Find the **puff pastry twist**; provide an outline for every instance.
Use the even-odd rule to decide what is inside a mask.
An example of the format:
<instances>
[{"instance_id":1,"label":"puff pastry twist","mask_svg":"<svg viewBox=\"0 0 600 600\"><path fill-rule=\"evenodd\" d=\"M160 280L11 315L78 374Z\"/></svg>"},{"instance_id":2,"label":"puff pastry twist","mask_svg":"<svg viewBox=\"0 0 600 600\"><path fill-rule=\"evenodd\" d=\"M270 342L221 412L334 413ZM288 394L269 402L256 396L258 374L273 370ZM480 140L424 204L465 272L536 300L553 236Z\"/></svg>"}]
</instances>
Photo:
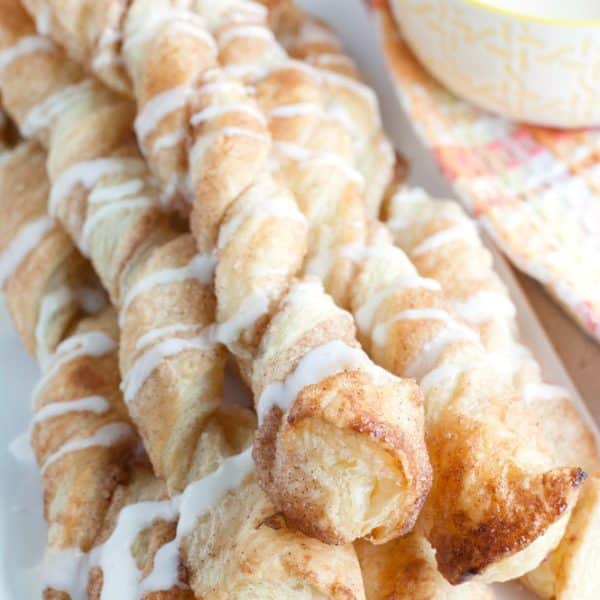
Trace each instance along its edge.
<instances>
[{"instance_id":1,"label":"puff pastry twist","mask_svg":"<svg viewBox=\"0 0 600 600\"><path fill-rule=\"evenodd\" d=\"M259 23L241 22L238 9L204 10L211 18L208 25L219 41L219 57L225 69L215 69L215 57L206 28L202 29L196 13L173 13L165 2L152 13L156 19L147 19L149 3L133 3L125 23L124 55L140 105L136 126L148 159L167 188L172 180L185 193L193 190L192 226L201 249L211 249L216 240L219 259L216 274L218 336L235 353L247 378L252 377L255 390L263 386L270 370L250 374L265 325L293 283L292 275L299 269L304 250L305 225L292 197L270 174L266 162L270 141L263 119L240 82L231 79L232 73L247 80L259 72L265 92L288 89L319 89L312 77L278 50L268 29ZM331 437L330 452L353 455L362 467L346 477L360 476L365 494L351 494L349 484L337 485L342 470L332 467L329 474L312 467L317 458L301 464L296 449L306 432L280 418L282 429L275 438L265 435L257 449L262 482L270 481L266 468L273 456L280 466L276 484L283 490L268 489L289 520L312 534L331 541L342 541L369 534L383 541L412 527L428 485L428 467L420 432L420 402L414 386L391 379L385 388L368 376L364 393L347 416L321 410L324 398L315 405L310 423L329 423L340 436L338 448ZM351 321L340 319L317 285L312 287L312 298L325 316L325 306L339 322L346 330L331 333L342 339L353 337ZM358 454L361 447L374 445L386 469L374 477ZM248 28L267 45L242 54L248 59L240 65L239 32ZM352 364L339 360L323 378L350 366L368 375L373 365L356 349ZM179 154L182 119L188 113L191 130L183 119L184 138L190 135L189 167ZM165 152L164 137L177 142L169 151L174 161L161 161L159 154ZM241 13L244 19L259 19L262 13L251 3L242 3L253 10ZM159 59L167 78L162 81L156 74ZM334 155L333 162L346 173L350 171ZM204 74L198 83L189 79L198 70ZM378 486L383 492L384 501L370 492ZM379 402L382 394L391 399L389 403ZM290 361L288 375L296 370ZM341 381L353 373L339 375Z\"/></svg>"},{"instance_id":2,"label":"puff pastry twist","mask_svg":"<svg viewBox=\"0 0 600 600\"><path fill-rule=\"evenodd\" d=\"M42 470L50 535L41 577L46 597L110 597L179 598L205 597L224 598L256 596L263 598L298 597L364 598L358 562L351 547L329 546L286 528L252 474L252 462L247 448L256 424L253 416L244 409L220 407L194 450L206 476L192 481L180 495L168 495L166 486L152 474L140 448L140 442L129 420L119 387L117 347L118 328L116 311L109 308L96 317L80 319L80 312L71 311L72 319L46 362L45 373L35 392L36 410L31 437ZM37 297L38 311L24 311L24 340L49 319L61 322L63 317L43 314L43 299L54 292L55 282L71 282L76 286L93 278L88 264L79 255L79 276L74 278L70 257L78 255L71 241L45 212L49 185L45 173L45 153L33 143L25 143L5 157L0 169L0 179L6 187L1 200L11 207L12 227L0 230L0 264L6 265L4 288L15 318L21 294ZM168 290L184 303L192 299L186 289ZM51 227L38 231L35 224L46 218ZM49 243L56 252L56 260L47 261ZM179 551L184 559L185 569L179 567ZM187 588L188 574L194 591Z\"/></svg>"},{"instance_id":3,"label":"puff pastry twist","mask_svg":"<svg viewBox=\"0 0 600 600\"><path fill-rule=\"evenodd\" d=\"M429 435L431 448L435 449L439 462L437 493L428 504L437 508L428 512L435 524L430 527L429 535L440 556L444 574L454 582L474 572L486 570L485 578L502 579L527 569L541 559L564 527L563 508L567 505L572 506L581 474L577 469L545 472L552 466L541 451L533 453L535 461L524 451L532 449L518 439L522 432L514 433L515 426L506 415L513 411L512 388L507 385L500 388L492 386L487 390L480 404L482 412L478 419L468 412L472 400L466 391L452 407L461 409L442 411L443 419L433 419L440 427L432 427ZM441 346L442 341L451 345L453 337L471 338L470 350L479 358L485 355L482 347L467 333L467 329L443 308L431 305L427 295L414 294L418 299L417 310L412 307L417 298L411 298L408 292L404 295L411 306L402 312L404 319L394 320L392 329L397 330L397 337L403 336L405 323L399 326L400 321L408 321L416 330L416 334L408 336L413 342L406 348L397 343L382 349L387 343L387 322L371 322L368 327L361 327L361 316L370 312L365 305L365 296L374 292L384 292L383 288L392 284L387 274L382 272L382 267L373 271L373 276L369 274L374 257L369 249L364 249L364 238L367 222L361 217L356 228L340 227L339 231L355 236L351 244L342 244L339 239L332 241L322 234L318 239L325 239L325 250L322 254L329 261L358 256L361 267L356 288L353 292L355 297L351 303L365 338L373 338L372 351L376 359L380 360L385 366L398 373L411 373L410 362L426 351L432 355L431 342L436 341L436 345ZM446 421L448 413L460 431L474 448L481 448L496 438L500 432L505 430L512 443L504 445L504 455L499 459L499 453L493 453L498 460L488 472L482 470L476 482L469 482L466 472L471 460L468 453L462 453L463 448L456 454L446 453L448 443L441 423ZM318 134L309 141L317 147L293 149L294 156L290 156L290 148L283 146L283 152L287 151L291 175L285 175L286 162L281 161L283 176L295 193L301 208L311 221L311 231L318 235L327 229L317 229L310 209L324 206L322 202L305 205L302 198L310 199L306 184L307 174L304 170L296 185L291 184L299 162L310 162L316 151L321 151ZM281 70L271 70L265 75L260 62L254 62L256 54L247 51L248 59L238 64L236 58L222 58L223 52L220 47L219 56L229 73L241 74L247 82L254 77L263 76L256 86L259 105L263 108L274 95L268 91L269 76ZM330 191L326 198L351 198L353 193L347 162L338 158L343 151L336 155L336 172L345 183L340 184L337 177L332 179L344 190L336 196ZM418 278L413 266L401 254L392 257L398 263L395 274L399 279L397 284L400 289L404 287L420 290L419 286L409 285L408 281ZM479 514L470 496L473 489L481 491L492 485L494 493L485 495L491 504L487 514ZM461 456L459 462L465 476L456 478L456 488L442 485L444 469L456 472L456 465L450 465L450 456ZM266 50L274 46L269 36L260 34L252 37L261 37L264 43L259 45L258 56L266 56L268 61L273 61L273 52ZM254 320L255 327L246 330L246 344L250 350L255 347L261 325ZM492 529L492 515L494 522L494 545L487 537L483 542L471 544L472 538L477 538L481 527ZM529 512L524 519L521 510L530 504L540 502L543 509L536 514L537 519L531 519ZM227 273L227 258L223 252L217 271L217 293L220 303L224 296L219 293L219 271ZM247 244L240 243L238 253L234 255L236 262L245 258L247 264L253 265L252 258L248 261ZM394 251L390 241L374 245L386 247L379 258L389 260ZM502 469L508 464L513 465L512 477L502 480L495 469ZM313 167L310 172L314 189L321 189L314 182L325 176L322 167L320 175ZM510 506L513 491L519 491L520 501L518 510ZM294 70L308 77L314 76L311 70L294 65ZM486 435L480 436L475 433L486 419L490 426L485 429ZM429 402L431 414L437 414L435 398ZM236 348L230 343L231 348L243 359L242 353L248 348ZM521 462L512 460L515 447L523 448L523 452L515 454ZM456 532L449 524L460 521L461 532ZM340 250L349 245L342 254L326 249L328 245ZM268 255L272 254L267 243L262 243L261 248ZM526 547L529 554L527 561L518 551ZM307 115L294 114L294 118L304 123ZM551 536L543 537L549 525L554 524ZM230 43L240 37L236 35L229 35L225 38ZM271 126L276 145L282 141ZM460 366L454 364L459 357L452 356L451 370ZM422 284L426 292L437 292L431 286ZM424 375L436 365L432 364L424 367ZM335 294L337 300L344 304L343 295ZM355 201L350 199L347 203L349 207L356 207ZM203 238L198 233L203 227L195 227L198 240ZM273 485L270 490L272 495L277 495L278 491ZM189 172L194 173L196 164L193 160ZM334 286L324 276L329 290ZM502 526L498 525L497 513L501 515ZM320 244L310 244L310 249L319 248ZM273 193L266 186L261 193ZM353 273L352 266L347 266L346 273ZM496 562L501 562L495 569L489 566ZM343 149L344 136L338 136ZM433 340L436 333L440 333L440 340ZM269 478L264 476L263 480L269 485ZM221 289L232 289L229 284ZM515 565L519 560L521 564L517 569ZM282 502L288 499L281 494ZM437 446L443 447L442 451L438 452ZM309 150L308 156L301 150ZM286 286L275 287L278 291ZM469 378L475 377L470 370ZM304 88L292 86L294 90ZM331 146L325 145L329 153ZM257 312L261 314L259 302ZM228 57L236 54L230 51ZM257 287L252 284L250 291ZM268 240L277 241L272 236ZM512 558L503 560L507 555ZM524 490L530 493L520 494ZM328 223L326 218L321 223ZM374 310L378 313L379 305ZM272 460L269 464L277 464ZM477 371L482 374L484 369Z\"/></svg>"}]
</instances>

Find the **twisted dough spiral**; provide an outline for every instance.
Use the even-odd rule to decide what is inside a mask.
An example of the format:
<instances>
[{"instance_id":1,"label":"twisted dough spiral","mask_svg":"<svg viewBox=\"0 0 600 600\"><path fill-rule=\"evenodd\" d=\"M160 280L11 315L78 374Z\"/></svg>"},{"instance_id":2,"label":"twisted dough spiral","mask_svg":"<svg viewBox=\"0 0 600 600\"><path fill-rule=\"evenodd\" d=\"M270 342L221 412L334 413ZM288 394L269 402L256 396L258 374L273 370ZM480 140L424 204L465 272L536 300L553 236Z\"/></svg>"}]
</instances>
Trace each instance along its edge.
<instances>
[{"instance_id":1,"label":"twisted dough spiral","mask_svg":"<svg viewBox=\"0 0 600 600\"><path fill-rule=\"evenodd\" d=\"M210 78L236 74L255 85L258 105L270 118L269 127L273 136L278 178L285 180L310 223L308 270L320 274L338 302L354 309L364 341L376 359L393 372L411 375L410 364L443 344L460 346L460 352L447 352L448 365L437 364L445 350L423 367L420 378L437 366L447 366L437 388L450 392L458 388L447 381L447 375L461 373L462 351L477 364L486 353L454 316L430 284L423 284L405 257L394 250L390 240L366 244L368 224L352 171L352 155L345 130L320 112L319 80L314 71L287 61L267 32L251 36L261 43L243 45L227 17L231 12L215 11L206 28L200 23L195 57L218 54L207 36L207 29L216 34L219 60L226 74L209 70ZM486 384L494 370L480 367L467 369L469 385L453 403L443 394L428 393L428 411L432 418L428 439L438 482L430 501L428 536L437 550L444 574L452 581L484 571L487 579L502 579L515 576L539 562L565 527L565 508L573 505L581 475L578 469L550 471L552 463L537 446L536 436L525 433L510 384ZM216 279L220 322L227 322L241 309L240 301L270 282L276 261L270 262L247 252L248 244L234 239L219 257ZM213 145L202 144L203 135L214 142L214 127L232 143L238 138L253 139L262 150L265 140L253 106L228 113L205 111L212 106L206 97L192 124L190 147L201 149L189 153L193 191L208 172L202 168ZM167 24L146 53L125 53L143 116L152 99L151 73L158 78L157 57L176 59L177 37ZM271 293L248 308L249 322L240 337L229 345L247 372L264 323L258 318L271 313L286 289L279 271ZM260 173L228 209L224 202L224 228L238 222L242 206L252 203L252 190L282 202L286 194L263 173L261 159L250 165ZM162 137L186 129L185 100L159 122L156 131ZM227 296L241 260L252 277L247 280L244 295ZM255 237L266 257L276 257L280 237L259 232ZM316 114L304 111L289 115L279 109L282 93L291 95L283 104L317 104ZM193 214L192 221L197 240L215 239L218 234ZM476 481L470 481L465 474L488 453L494 463L480 470ZM451 446L446 435L448 427L464 439L467 448ZM488 490L489 510L481 512L472 498ZM253 120L249 131L240 136L238 120L242 112ZM261 17L249 10L242 17L263 32ZM149 160L160 174L155 146L145 147ZM443 485L444 473L464 473L455 478L456 487ZM377 293L383 302L367 310L366 299ZM179 181L186 170L184 159L179 169L166 169ZM177 71L184 90L192 71ZM278 234L295 219L279 218ZM210 98L219 106L230 104L228 96ZM195 214L201 214L199 204L207 195L195 195ZM477 532L482 527L493 532L484 540ZM363 328L359 315L374 315ZM512 469L509 477L498 476L508 464ZM277 450L285 459L284 446L274 439ZM273 486L270 495L288 499ZM295 264L291 259L284 274L293 272ZM222 199L221 187L215 186L215 197ZM298 493L297 480L288 484ZM506 436L510 443L494 445ZM485 393L472 395L471 386ZM237 120L224 122L224 113ZM131 22L143 28L142 18ZM215 82L202 80L201 88ZM269 485L270 479L266 473L262 481ZM395 285L388 297L382 293ZM473 401L480 412L473 415ZM383 247L380 253L368 246ZM286 118L286 127L276 124ZM378 257L381 266L372 269ZM518 506L511 505L516 493ZM323 167L335 163L335 169Z\"/></svg>"},{"instance_id":2,"label":"twisted dough spiral","mask_svg":"<svg viewBox=\"0 0 600 600\"><path fill-rule=\"evenodd\" d=\"M303 257L305 224L288 192L270 174L265 163L269 140L264 123L242 85L213 69L214 53L206 33L199 29L189 30L194 18L169 18L156 7L156 20L147 19L149 3L139 2L130 7L125 28L124 50L141 107L137 120L138 134L148 131L143 119L151 119L172 89L174 105L184 99L182 107L168 113L141 140L151 164L165 185L174 182L187 196L191 188L195 199L191 223L202 250L217 242L218 262L215 284L218 304L219 335L237 357L247 378L264 327L292 283L292 276L299 268ZM296 496L296 503L278 504L292 521L330 541L342 541L369 534L383 541L411 527L428 486L428 466L421 438L420 401L413 385L403 384L385 390L394 398L383 413L377 405L379 394L366 394L353 406L354 420L370 421L369 427L357 427L350 419L336 420L331 413L319 417L335 424L340 437L340 449L351 447L356 455L363 444L369 446L374 441L388 470L381 475L369 474L360 502L368 508L356 511L350 489L344 488L340 509L315 503L315 489L322 499L333 493L338 469L317 480L309 463L298 468L293 451L274 441L287 476L278 483L287 487L286 496ZM178 152L179 144L169 151L171 160L161 162L162 140L179 131L188 111L198 118L191 117L189 179L183 175L188 168ZM285 64L265 78L265 88L289 89L284 84L291 81L295 88L316 86L295 64ZM225 39L237 40L227 20L232 14L224 11L222 20L212 24L223 46ZM387 502L370 503L371 489L395 478L398 484L387 488ZM256 61L246 67L278 59L278 53L267 48L250 57ZM195 83L189 77L204 68L197 90L187 103L185 90ZM392 444L376 438L375 431L392 429L396 441ZM314 287L315 302L329 306L320 288ZM303 441L291 427L289 434L298 446ZM352 267L347 258L340 257L347 271ZM278 208L267 210L266 200ZM220 54L236 52L230 46ZM225 156L221 144L230 151ZM301 513L289 514L294 507ZM214 111L215 104L225 108ZM271 497L280 498L273 489ZM404 475L397 479L398 468Z\"/></svg>"},{"instance_id":3,"label":"twisted dough spiral","mask_svg":"<svg viewBox=\"0 0 600 600\"><path fill-rule=\"evenodd\" d=\"M254 475L247 476L214 510L200 517L180 544L187 571L176 572L173 584L156 587L156 572L161 573L160 557L177 532L177 512L167 494L167 487L153 475L137 450L140 443L129 421L119 386L117 351L118 326L115 310L108 309L96 317L78 320L80 313L74 313L68 329L48 359L46 374L36 391L36 418L31 436L44 476L45 501L50 534L43 575L47 598L62 598L64 591L74 596L86 590L89 598L100 598L102 593L137 593L145 598L192 598L192 591L179 588L189 574L195 594L220 598L245 597L251 593L266 598L297 597L363 598L359 567L351 547L328 546L288 529L274 514L273 506L261 490ZM59 283L73 277L71 263L61 257L78 255L72 243L54 222L48 230L30 233L30 226L46 216L45 153L33 143L25 143L6 157L0 169L1 180L7 187L1 200L11 207L15 220L11 228L0 231L0 264L15 255L5 286L10 306L17 306L17 294L37 295L38 301L54 289L46 277L42 288L30 265L46 265L48 244L53 241L57 259L51 263L53 275ZM205 473L227 462L227 457L248 445L256 424L247 410L219 407L195 448L197 469ZM175 302L190 300L187 291L174 289ZM74 285L93 279L82 267ZM27 329L36 329L43 314L33 315ZM127 567L131 551L137 566ZM78 263L90 271L89 265L79 256ZM225 583L220 580L225 568L229 569ZM307 559L312 569L306 573Z\"/></svg>"},{"instance_id":4,"label":"twisted dough spiral","mask_svg":"<svg viewBox=\"0 0 600 600\"><path fill-rule=\"evenodd\" d=\"M195 593L229 598L231 589L241 596L255 589L276 598L280 593L310 590L313 595L363 597L362 586L357 562L351 547L329 547L287 529L278 521L269 521L275 510L259 488L254 477L250 475L240 482L240 504L227 504L202 516L191 532L183 537L181 548ZM194 311L210 308L210 296L204 303L201 296L208 289L201 279L186 275L200 265L196 262L180 277L160 284L163 275L189 266L195 258L204 259L194 253L190 236L175 236L166 218L157 213L158 226L142 235L132 232L142 245L120 269L102 269L105 274L118 272L121 276L112 285L118 302L124 294L123 330L132 327L132 348L154 331L150 346L155 349L168 329L178 324L161 322L160 327L143 331L151 318L149 308L156 308L157 317L195 319L196 323L185 322L201 330L202 325ZM219 410L211 412L203 426L193 431L197 436L180 457L188 467L187 473L167 473L172 491L183 485L180 480L203 484L199 476L208 474L245 446L253 430L253 422L246 411ZM186 357L179 362L173 354L163 373L157 365L147 381L151 391L164 398L169 385L179 386L189 395L181 397L195 410L203 410L203 397L210 401L211 390L202 389L202 382L218 377L219 373L190 372L191 361ZM93 116L83 111L75 117L70 113L66 124L59 119L49 125L51 151L59 151L51 145L57 131L70 133L71 142L78 139L98 141L97 152L107 153L91 158L88 145L86 159L97 160L116 159L120 150L112 151L111 141L120 137L112 130L103 137L102 122L96 124ZM130 154L121 161L106 163L111 167L109 177L102 176L88 184L86 177L77 191L84 206L123 187L144 176L135 162L136 171L131 172ZM146 415L146 423L159 431L146 431L144 437L157 470L164 469L173 453L165 434L180 443L184 433L181 428ZM154 274L158 274L158 286L169 285L157 299L158 306L140 302L152 288L145 285ZM227 563L233 570L225 586L216 585L208 567L222 568L223 556L228 556ZM65 60L60 53L46 48L41 57L47 60L47 71ZM229 548L244 562L253 556L252 569L236 569ZM236 517L247 515L240 525L238 537L231 537L232 515L234 510ZM110 235L111 222L104 224L100 220L93 238ZM109 263L113 262L115 249L101 256ZM176 420L181 411L171 410L170 420ZM29 100L33 106L41 99L32 95ZM122 360L129 358L129 351L122 348ZM310 576L306 572L307 559L311 564ZM16 74L12 89L19 89ZM38 70L42 81L46 68ZM89 253L98 255L91 244ZM135 186L149 192L152 188ZM64 171L54 179L60 181ZM193 342L193 336L182 339ZM191 417L186 423L197 423ZM104 275L107 286L111 279ZM194 490L194 484L184 488ZM212 532L208 540L205 531ZM137 210L148 209L145 204Z\"/></svg>"}]
</instances>

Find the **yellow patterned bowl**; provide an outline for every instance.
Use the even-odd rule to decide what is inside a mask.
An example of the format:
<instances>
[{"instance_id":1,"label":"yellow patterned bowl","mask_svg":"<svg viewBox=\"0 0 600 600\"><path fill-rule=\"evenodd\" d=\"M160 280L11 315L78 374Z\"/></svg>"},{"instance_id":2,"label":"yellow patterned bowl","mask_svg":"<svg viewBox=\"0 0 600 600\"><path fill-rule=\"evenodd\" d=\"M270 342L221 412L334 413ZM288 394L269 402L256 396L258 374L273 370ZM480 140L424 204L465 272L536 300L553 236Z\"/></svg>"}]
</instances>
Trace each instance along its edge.
<instances>
[{"instance_id":1,"label":"yellow patterned bowl","mask_svg":"<svg viewBox=\"0 0 600 600\"><path fill-rule=\"evenodd\" d=\"M489 110L517 120L557 127L579 127L600 125L600 0L389 0L404 37L421 62L453 92Z\"/></svg>"}]
</instances>

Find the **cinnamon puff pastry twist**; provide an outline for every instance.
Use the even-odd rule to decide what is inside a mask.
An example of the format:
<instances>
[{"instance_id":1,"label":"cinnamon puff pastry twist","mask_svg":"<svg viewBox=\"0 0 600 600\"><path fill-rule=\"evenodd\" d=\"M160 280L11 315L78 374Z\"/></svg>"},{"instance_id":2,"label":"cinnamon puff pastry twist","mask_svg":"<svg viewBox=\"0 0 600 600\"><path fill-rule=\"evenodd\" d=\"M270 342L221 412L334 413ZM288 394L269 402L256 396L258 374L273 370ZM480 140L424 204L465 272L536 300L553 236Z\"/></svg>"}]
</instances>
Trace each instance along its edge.
<instances>
[{"instance_id":1,"label":"cinnamon puff pastry twist","mask_svg":"<svg viewBox=\"0 0 600 600\"><path fill-rule=\"evenodd\" d=\"M265 63L274 69L265 88L291 81L295 89L307 85L297 64L279 64L286 56L272 45L260 46L243 65L226 64L240 54L232 45L240 38L235 10L211 11L204 7L207 24L219 39L219 57L226 65L223 71L216 70L208 32L200 27L197 15L156 10L156 19L148 19L148 2L138 2L131 6L125 24L124 56L129 67L140 106L135 126L149 160L164 185L175 187L194 197L192 225L200 248L209 252L216 241L217 335L237 357L245 377L254 384L252 370L264 329L294 284L292 277L301 266L305 245L305 223L288 191L271 176L265 159L271 142L263 119L242 84L231 77L231 73L241 73L246 80ZM297 464L296 448L303 447L303 431L284 426L285 418L279 420L288 437L284 445L276 435L271 448L260 450L277 454L286 474L277 483L291 502L269 490L289 520L329 541L343 541L366 535L384 541L412 527L428 487L429 470L422 437L420 397L413 383L400 383L384 388L390 402L380 403L380 392L366 393L343 419L322 410L325 394L315 404L315 415L338 433L324 440L333 456L351 451L357 458L363 445L379 452L385 472L362 474L370 486L343 487L341 496L335 488L338 472L335 462L323 465ZM190 137L189 171L179 152L181 131ZM159 163L166 141L176 140L168 152L174 160ZM336 495L342 506L324 505L314 501ZM317 303L327 306L329 302L318 287L313 288ZM384 501L372 493L378 487L386 490ZM198 83L192 77L199 70L205 72ZM259 470L266 464L265 457L258 457ZM394 480L393 487L382 483ZM377 432L386 431L385 440ZM372 366L365 358L366 370ZM260 480L269 481L264 472ZM342 375L352 379L353 372Z\"/></svg>"}]
</instances>

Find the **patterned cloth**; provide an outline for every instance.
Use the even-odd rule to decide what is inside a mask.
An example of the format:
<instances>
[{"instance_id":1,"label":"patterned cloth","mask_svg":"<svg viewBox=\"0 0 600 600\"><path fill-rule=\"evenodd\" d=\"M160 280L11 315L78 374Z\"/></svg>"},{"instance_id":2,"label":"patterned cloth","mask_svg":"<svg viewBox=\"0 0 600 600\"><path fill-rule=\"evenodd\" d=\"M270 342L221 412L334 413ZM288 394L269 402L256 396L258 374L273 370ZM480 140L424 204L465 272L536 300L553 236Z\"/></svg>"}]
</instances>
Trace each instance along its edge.
<instances>
[{"instance_id":1,"label":"patterned cloth","mask_svg":"<svg viewBox=\"0 0 600 600\"><path fill-rule=\"evenodd\" d=\"M399 98L419 135L430 149L466 206L491 235L498 245L519 268L540 281L589 334L600 340L600 130L562 131L519 124L490 114L454 96L433 79L416 60L400 37L385 0L372 1L384 51Z\"/></svg>"}]
</instances>

